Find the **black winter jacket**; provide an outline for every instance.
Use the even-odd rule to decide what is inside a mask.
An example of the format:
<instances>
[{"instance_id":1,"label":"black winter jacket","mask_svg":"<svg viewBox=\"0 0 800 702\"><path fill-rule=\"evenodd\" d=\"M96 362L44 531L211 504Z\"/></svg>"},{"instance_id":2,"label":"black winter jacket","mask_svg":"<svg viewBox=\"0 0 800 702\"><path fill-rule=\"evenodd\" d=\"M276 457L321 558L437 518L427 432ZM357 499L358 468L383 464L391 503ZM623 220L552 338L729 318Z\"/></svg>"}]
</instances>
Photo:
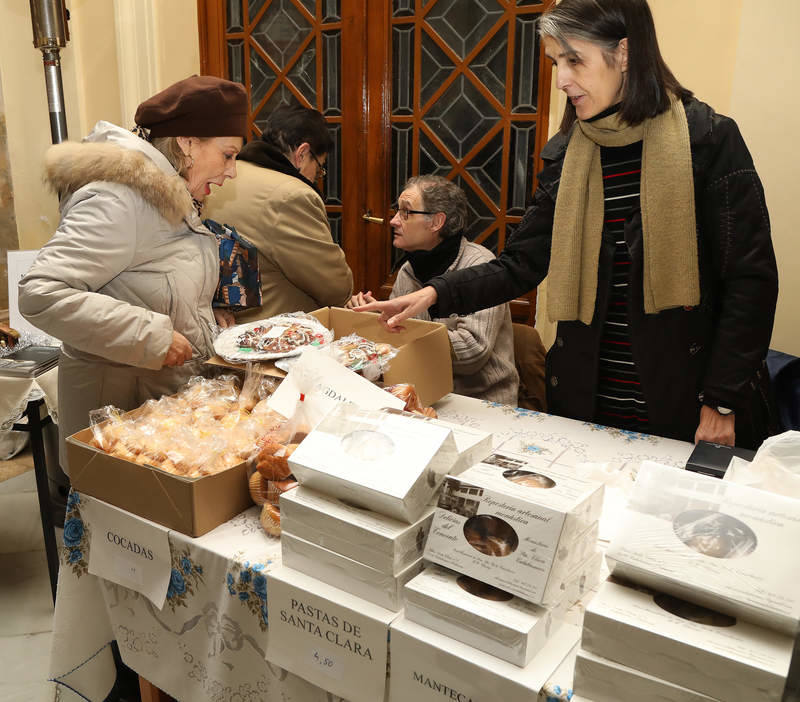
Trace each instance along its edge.
<instances>
[{"instance_id":1,"label":"black winter jacket","mask_svg":"<svg viewBox=\"0 0 800 702\"><path fill-rule=\"evenodd\" d=\"M715 113L709 106L693 98L685 102L693 162L701 294L699 307L673 309L645 316L642 291L643 263L641 210L631 211L625 223L625 236L632 261L629 308L632 349L639 371L653 434L693 441L702 403L736 410L736 445L755 446L772 430L768 378L764 363L772 331L778 288L777 271L763 189L747 148L734 120ZM467 313L508 301L536 287L548 273L553 219L560 176L569 136L558 135L549 141L541 153L545 163L532 204L498 259L430 280L437 293L436 316ZM557 336L547 358L549 412L591 422L595 415L596 386L600 337L608 298L614 244L605 237L601 246L595 316L588 326L577 321L559 323Z\"/></svg>"}]
</instances>

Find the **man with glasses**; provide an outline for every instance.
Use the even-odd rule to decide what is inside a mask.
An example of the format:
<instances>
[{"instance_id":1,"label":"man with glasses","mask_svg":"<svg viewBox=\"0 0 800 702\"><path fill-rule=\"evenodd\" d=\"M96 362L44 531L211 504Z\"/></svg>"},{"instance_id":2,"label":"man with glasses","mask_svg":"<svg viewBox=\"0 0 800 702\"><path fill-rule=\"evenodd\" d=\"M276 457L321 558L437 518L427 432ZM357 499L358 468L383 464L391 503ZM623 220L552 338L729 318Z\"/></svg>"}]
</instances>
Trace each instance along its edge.
<instances>
[{"instance_id":1,"label":"man with glasses","mask_svg":"<svg viewBox=\"0 0 800 702\"><path fill-rule=\"evenodd\" d=\"M463 190L452 182L438 176L425 175L411 178L398 198L397 209L390 223L393 231L393 246L406 252L405 262L399 270L390 298L407 294L423 288L430 279L447 271L465 268L494 259L494 255L487 249L466 239L463 234L467 224L467 201ZM519 380L514 357L512 323L508 303L467 315L433 319L446 325L452 348L454 389L456 393L516 406ZM369 292L354 294L347 307L359 306L375 300ZM430 319L426 311L420 318Z\"/></svg>"},{"instance_id":2,"label":"man with glasses","mask_svg":"<svg viewBox=\"0 0 800 702\"><path fill-rule=\"evenodd\" d=\"M298 106L281 106L270 115L261 137L245 145L238 156L236 187L228 187L229 181L205 201L204 216L233 227L258 248L262 290L262 306L235 314L238 322L252 321L288 312L309 311L326 306L342 306L352 294L352 275L342 250L332 239L324 203L315 185L327 174L326 160L333 143L324 118L317 110Z\"/></svg>"}]
</instances>

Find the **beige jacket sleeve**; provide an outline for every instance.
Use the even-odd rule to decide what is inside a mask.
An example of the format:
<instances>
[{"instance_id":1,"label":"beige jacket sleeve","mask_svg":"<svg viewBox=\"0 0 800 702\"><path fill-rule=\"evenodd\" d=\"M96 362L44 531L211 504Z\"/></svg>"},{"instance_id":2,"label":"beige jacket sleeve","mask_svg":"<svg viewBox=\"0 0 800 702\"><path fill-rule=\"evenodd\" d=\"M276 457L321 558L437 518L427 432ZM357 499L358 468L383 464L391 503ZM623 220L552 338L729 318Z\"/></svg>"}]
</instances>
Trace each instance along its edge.
<instances>
[{"instance_id":1,"label":"beige jacket sleeve","mask_svg":"<svg viewBox=\"0 0 800 702\"><path fill-rule=\"evenodd\" d=\"M92 183L75 192L55 235L42 249L29 272L19 284L19 310L29 322L74 348L118 363L159 370L172 340L172 323L168 316L115 299L98 291L131 264L135 252L138 220L137 211L148 207L137 194L125 186L106 183Z\"/></svg>"},{"instance_id":2,"label":"beige jacket sleeve","mask_svg":"<svg viewBox=\"0 0 800 702\"><path fill-rule=\"evenodd\" d=\"M266 236L266 243L271 249L270 256L282 270L286 278L317 301L318 306L341 306L351 298L353 279L342 248L333 241L324 205L319 195L309 188L285 188L280 194L280 204L273 205L265 231L277 233L274 237Z\"/></svg>"}]
</instances>

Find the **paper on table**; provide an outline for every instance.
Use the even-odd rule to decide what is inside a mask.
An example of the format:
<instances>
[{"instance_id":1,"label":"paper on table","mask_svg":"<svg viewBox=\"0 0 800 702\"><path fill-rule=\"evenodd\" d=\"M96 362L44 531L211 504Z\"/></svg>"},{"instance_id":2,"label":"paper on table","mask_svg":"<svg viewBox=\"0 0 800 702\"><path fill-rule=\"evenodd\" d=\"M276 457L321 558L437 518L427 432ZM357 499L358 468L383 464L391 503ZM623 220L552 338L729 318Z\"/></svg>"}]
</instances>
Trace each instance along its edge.
<instances>
[{"instance_id":1,"label":"paper on table","mask_svg":"<svg viewBox=\"0 0 800 702\"><path fill-rule=\"evenodd\" d=\"M83 507L82 512L93 533L88 566L89 573L136 591L145 596L160 610L164 605L171 576L171 558L167 528L144 519L96 499L88 499Z\"/></svg>"},{"instance_id":2,"label":"paper on table","mask_svg":"<svg viewBox=\"0 0 800 702\"><path fill-rule=\"evenodd\" d=\"M9 322L10 326L20 332L24 331L38 335L45 333L26 321L19 312L18 299L18 284L30 268L39 252L38 250L23 250L21 251L7 251L8 290L9 310Z\"/></svg>"}]
</instances>

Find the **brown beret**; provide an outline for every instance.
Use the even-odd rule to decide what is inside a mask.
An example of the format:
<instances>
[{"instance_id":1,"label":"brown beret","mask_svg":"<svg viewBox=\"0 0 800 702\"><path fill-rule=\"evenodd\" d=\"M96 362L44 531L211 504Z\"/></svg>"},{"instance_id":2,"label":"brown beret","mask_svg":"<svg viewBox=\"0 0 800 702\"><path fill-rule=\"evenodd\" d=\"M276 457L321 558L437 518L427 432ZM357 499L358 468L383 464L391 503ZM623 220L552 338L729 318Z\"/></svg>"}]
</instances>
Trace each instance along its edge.
<instances>
[{"instance_id":1,"label":"brown beret","mask_svg":"<svg viewBox=\"0 0 800 702\"><path fill-rule=\"evenodd\" d=\"M247 136L248 99L244 85L216 77L194 75L170 86L140 104L135 115L135 124L150 129L150 137L181 136L211 137L224 136Z\"/></svg>"}]
</instances>

